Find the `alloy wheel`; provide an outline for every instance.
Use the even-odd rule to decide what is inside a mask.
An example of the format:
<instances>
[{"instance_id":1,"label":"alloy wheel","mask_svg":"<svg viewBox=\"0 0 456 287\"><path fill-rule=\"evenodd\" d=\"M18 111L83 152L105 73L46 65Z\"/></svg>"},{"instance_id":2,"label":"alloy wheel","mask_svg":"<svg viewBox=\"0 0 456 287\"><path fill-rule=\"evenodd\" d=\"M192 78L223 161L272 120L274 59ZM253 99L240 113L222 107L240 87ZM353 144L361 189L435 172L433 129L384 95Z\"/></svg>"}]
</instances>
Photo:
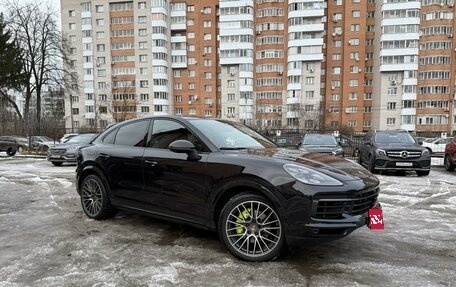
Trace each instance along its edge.
<instances>
[{"instance_id":1,"label":"alloy wheel","mask_svg":"<svg viewBox=\"0 0 456 287\"><path fill-rule=\"evenodd\" d=\"M94 217L98 215L102 209L103 205L103 196L101 188L99 184L95 179L89 178L83 184L81 191L81 196L83 207L86 212L89 216Z\"/></svg>"},{"instance_id":2,"label":"alloy wheel","mask_svg":"<svg viewBox=\"0 0 456 287\"><path fill-rule=\"evenodd\" d=\"M281 243L282 235L282 228L280 219L275 211L268 205L259 201L245 201L234 207L230 212L225 223L225 231L229 244L239 253L249 257L257 257L264 256L275 250L277 246Z\"/></svg>"}]
</instances>

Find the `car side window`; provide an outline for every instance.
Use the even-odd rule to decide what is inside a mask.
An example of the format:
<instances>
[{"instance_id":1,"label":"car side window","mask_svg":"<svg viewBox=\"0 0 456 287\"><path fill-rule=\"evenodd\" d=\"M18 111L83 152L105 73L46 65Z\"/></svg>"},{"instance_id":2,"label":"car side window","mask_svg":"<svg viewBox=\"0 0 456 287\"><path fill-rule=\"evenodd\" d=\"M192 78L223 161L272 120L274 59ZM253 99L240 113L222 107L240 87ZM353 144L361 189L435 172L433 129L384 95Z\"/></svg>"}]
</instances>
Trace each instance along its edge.
<instances>
[{"instance_id":1,"label":"car side window","mask_svg":"<svg viewBox=\"0 0 456 287\"><path fill-rule=\"evenodd\" d=\"M124 126L120 127L115 138L115 144L118 145L142 147L144 146L145 139L147 138L147 133L149 124L149 120L143 120L139 121L124 125Z\"/></svg>"},{"instance_id":2,"label":"car side window","mask_svg":"<svg viewBox=\"0 0 456 287\"><path fill-rule=\"evenodd\" d=\"M116 129L112 131L105 136L102 140L103 143L108 144L114 144L116 134L118 129Z\"/></svg>"},{"instance_id":3,"label":"car side window","mask_svg":"<svg viewBox=\"0 0 456 287\"><path fill-rule=\"evenodd\" d=\"M186 127L181 124L174 121L168 120L154 120L153 125L151 138L146 147L164 149L168 149L169 145L173 142L177 140L187 140L193 143L198 151L203 151L203 145Z\"/></svg>"}]
</instances>

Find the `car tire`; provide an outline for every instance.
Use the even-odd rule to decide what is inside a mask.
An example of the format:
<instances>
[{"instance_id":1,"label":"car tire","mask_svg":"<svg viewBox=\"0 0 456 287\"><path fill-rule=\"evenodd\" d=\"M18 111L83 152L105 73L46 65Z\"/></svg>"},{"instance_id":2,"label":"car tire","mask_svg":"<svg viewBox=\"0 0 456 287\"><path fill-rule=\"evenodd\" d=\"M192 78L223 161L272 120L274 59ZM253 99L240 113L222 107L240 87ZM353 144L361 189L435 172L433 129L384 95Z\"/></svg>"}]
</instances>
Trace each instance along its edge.
<instances>
[{"instance_id":1,"label":"car tire","mask_svg":"<svg viewBox=\"0 0 456 287\"><path fill-rule=\"evenodd\" d=\"M16 149L13 147L8 147L6 151L7 155L10 156L14 156L16 153Z\"/></svg>"},{"instance_id":2,"label":"car tire","mask_svg":"<svg viewBox=\"0 0 456 287\"><path fill-rule=\"evenodd\" d=\"M430 172L430 170L425 170L427 171L416 171L417 175L420 176L428 176Z\"/></svg>"},{"instance_id":3,"label":"car tire","mask_svg":"<svg viewBox=\"0 0 456 287\"><path fill-rule=\"evenodd\" d=\"M446 154L448 155L445 155L444 162L444 166L447 171L454 171L456 167L456 165L452 163L450 156L450 155Z\"/></svg>"},{"instance_id":4,"label":"car tire","mask_svg":"<svg viewBox=\"0 0 456 287\"><path fill-rule=\"evenodd\" d=\"M99 220L106 219L112 217L116 214L117 210L112 206L106 192L106 187L102 180L98 176L91 174L84 178L80 186L80 190L79 190L81 201L82 208L87 217L92 219Z\"/></svg>"},{"instance_id":5,"label":"car tire","mask_svg":"<svg viewBox=\"0 0 456 287\"><path fill-rule=\"evenodd\" d=\"M285 236L282 222L276 208L262 196L244 193L234 197L224 206L220 214L218 225L218 230L221 240L229 251L233 255L245 261L260 262L273 260L279 256L285 244Z\"/></svg>"},{"instance_id":6,"label":"car tire","mask_svg":"<svg viewBox=\"0 0 456 287\"><path fill-rule=\"evenodd\" d=\"M55 166L60 166L64 163L60 162L53 162L51 163Z\"/></svg>"},{"instance_id":7,"label":"car tire","mask_svg":"<svg viewBox=\"0 0 456 287\"><path fill-rule=\"evenodd\" d=\"M376 171L375 166L375 157L371 155L370 157L369 155L368 165L368 169L370 172L374 174L378 172Z\"/></svg>"}]
</instances>

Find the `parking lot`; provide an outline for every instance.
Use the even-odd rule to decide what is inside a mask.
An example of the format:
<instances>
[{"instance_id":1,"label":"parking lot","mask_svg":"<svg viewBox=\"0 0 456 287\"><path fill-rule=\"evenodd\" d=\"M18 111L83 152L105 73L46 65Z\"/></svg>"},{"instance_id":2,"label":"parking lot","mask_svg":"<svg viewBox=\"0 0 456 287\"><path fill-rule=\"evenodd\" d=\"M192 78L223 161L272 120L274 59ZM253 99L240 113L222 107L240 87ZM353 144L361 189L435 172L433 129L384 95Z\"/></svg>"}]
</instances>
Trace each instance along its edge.
<instances>
[{"instance_id":1,"label":"parking lot","mask_svg":"<svg viewBox=\"0 0 456 287\"><path fill-rule=\"evenodd\" d=\"M104 221L88 220L82 212L74 184L75 165L56 167L42 159L18 158L0 158L0 287L5 286L456 286L456 172L447 172L442 168L434 167L429 176L417 177L415 173L378 175L381 181L381 193L379 199L383 206L386 230L376 231L363 227L344 239L295 251L274 262L260 263L249 263L240 261L231 256L222 245L215 234L190 227L158 220L145 216L119 212L115 218Z\"/></svg>"}]
</instances>

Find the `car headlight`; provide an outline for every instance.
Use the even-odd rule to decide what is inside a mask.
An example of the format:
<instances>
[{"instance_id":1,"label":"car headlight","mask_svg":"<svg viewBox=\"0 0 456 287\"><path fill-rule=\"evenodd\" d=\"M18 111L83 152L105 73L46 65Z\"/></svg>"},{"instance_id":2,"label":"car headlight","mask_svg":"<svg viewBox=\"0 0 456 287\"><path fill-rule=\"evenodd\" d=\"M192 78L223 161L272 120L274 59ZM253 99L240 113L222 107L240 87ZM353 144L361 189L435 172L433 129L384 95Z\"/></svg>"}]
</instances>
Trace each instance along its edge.
<instances>
[{"instance_id":1,"label":"car headlight","mask_svg":"<svg viewBox=\"0 0 456 287\"><path fill-rule=\"evenodd\" d=\"M429 156L430 154L430 153L428 149L424 149L421 154L421 156Z\"/></svg>"},{"instance_id":2,"label":"car headlight","mask_svg":"<svg viewBox=\"0 0 456 287\"><path fill-rule=\"evenodd\" d=\"M307 167L295 164L285 164L283 167L287 173L291 175L294 178L303 183L311 185L337 186L344 185L336 179L318 171Z\"/></svg>"},{"instance_id":3,"label":"car headlight","mask_svg":"<svg viewBox=\"0 0 456 287\"><path fill-rule=\"evenodd\" d=\"M79 146L72 146L68 148L67 151L75 151L79 149Z\"/></svg>"},{"instance_id":4,"label":"car headlight","mask_svg":"<svg viewBox=\"0 0 456 287\"><path fill-rule=\"evenodd\" d=\"M339 148L335 150L332 152L334 155L343 155L343 149L341 148Z\"/></svg>"},{"instance_id":5,"label":"car headlight","mask_svg":"<svg viewBox=\"0 0 456 287\"><path fill-rule=\"evenodd\" d=\"M376 154L381 155L385 155L386 157L386 151L382 149L376 149L375 152Z\"/></svg>"}]
</instances>

